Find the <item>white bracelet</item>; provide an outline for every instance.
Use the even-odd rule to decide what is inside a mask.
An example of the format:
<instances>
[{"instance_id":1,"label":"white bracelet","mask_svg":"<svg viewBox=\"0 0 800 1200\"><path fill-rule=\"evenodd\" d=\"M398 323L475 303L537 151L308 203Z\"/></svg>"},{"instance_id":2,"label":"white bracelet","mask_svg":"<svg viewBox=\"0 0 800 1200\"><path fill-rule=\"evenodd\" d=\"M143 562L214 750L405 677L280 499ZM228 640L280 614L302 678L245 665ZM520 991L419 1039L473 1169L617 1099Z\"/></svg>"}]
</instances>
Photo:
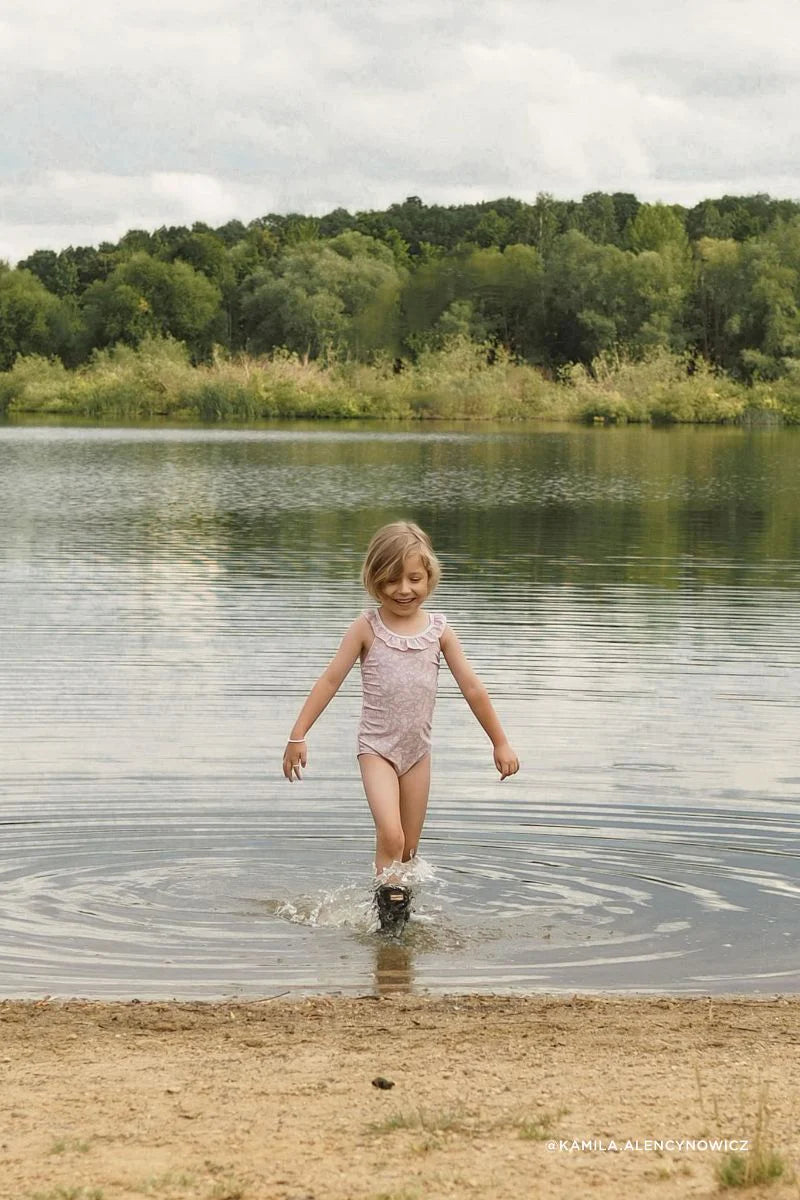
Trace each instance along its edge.
<instances>
[{"instance_id":1,"label":"white bracelet","mask_svg":"<svg viewBox=\"0 0 800 1200\"><path fill-rule=\"evenodd\" d=\"M306 741L306 738L303 738L295 739L290 738L286 741L290 743L293 742L302 742Z\"/></svg>"}]
</instances>

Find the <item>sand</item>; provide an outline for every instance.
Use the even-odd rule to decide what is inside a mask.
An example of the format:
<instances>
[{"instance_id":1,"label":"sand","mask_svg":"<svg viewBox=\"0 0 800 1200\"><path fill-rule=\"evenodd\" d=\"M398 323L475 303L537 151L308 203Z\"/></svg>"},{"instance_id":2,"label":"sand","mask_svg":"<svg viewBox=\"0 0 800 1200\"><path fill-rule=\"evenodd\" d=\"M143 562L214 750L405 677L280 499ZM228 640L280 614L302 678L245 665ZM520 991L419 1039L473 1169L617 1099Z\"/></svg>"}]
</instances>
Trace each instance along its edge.
<instances>
[{"instance_id":1,"label":"sand","mask_svg":"<svg viewBox=\"0 0 800 1200\"><path fill-rule=\"evenodd\" d=\"M532 1198L706 1197L720 1194L715 1169L727 1155L711 1141L749 1142L745 1157L752 1165L765 1146L779 1153L785 1175L745 1193L748 1197L799 1197L800 1168L800 998L714 998L423 996L275 998L243 1003L0 1001L0 1195L15 1200L123 1200L141 1196L216 1200L434 1200L439 1197Z\"/></svg>"}]
</instances>

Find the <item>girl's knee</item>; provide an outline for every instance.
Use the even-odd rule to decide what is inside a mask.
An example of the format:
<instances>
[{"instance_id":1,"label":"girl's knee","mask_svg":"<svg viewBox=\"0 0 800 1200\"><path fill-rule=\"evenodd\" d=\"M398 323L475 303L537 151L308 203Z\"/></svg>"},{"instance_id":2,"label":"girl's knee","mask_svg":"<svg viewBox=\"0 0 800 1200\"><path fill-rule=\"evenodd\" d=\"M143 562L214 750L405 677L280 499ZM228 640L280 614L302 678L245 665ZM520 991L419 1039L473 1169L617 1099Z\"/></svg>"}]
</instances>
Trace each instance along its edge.
<instances>
[{"instance_id":1,"label":"girl's knee","mask_svg":"<svg viewBox=\"0 0 800 1200\"><path fill-rule=\"evenodd\" d=\"M403 860L405 849L405 838L402 829L377 828L377 838L379 849L394 862Z\"/></svg>"}]
</instances>

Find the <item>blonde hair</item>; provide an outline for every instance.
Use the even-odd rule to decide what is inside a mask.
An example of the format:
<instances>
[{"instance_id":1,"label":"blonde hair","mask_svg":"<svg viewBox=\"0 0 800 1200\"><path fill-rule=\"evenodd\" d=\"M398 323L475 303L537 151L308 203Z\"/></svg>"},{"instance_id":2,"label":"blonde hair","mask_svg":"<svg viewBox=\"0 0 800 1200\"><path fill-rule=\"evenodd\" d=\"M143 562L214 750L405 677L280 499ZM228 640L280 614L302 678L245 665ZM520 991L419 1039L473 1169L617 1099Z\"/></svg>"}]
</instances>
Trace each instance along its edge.
<instances>
[{"instance_id":1,"label":"blonde hair","mask_svg":"<svg viewBox=\"0 0 800 1200\"><path fill-rule=\"evenodd\" d=\"M410 554L417 553L428 575L429 593L433 591L439 582L441 574L441 566L433 550L429 536L416 524L406 521L397 521L384 526L374 534L368 546L363 564L361 578L366 591L377 600L381 600L381 587L399 577L404 561Z\"/></svg>"}]
</instances>

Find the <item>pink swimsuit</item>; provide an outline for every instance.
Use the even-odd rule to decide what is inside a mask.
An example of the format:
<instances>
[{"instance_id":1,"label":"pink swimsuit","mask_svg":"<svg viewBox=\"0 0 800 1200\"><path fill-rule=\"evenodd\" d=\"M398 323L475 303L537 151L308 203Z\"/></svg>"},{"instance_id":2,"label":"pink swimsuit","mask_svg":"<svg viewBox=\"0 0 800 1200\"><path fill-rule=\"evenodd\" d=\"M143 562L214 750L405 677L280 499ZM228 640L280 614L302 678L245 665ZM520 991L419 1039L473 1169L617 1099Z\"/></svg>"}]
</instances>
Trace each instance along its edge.
<instances>
[{"instance_id":1,"label":"pink swimsuit","mask_svg":"<svg viewBox=\"0 0 800 1200\"><path fill-rule=\"evenodd\" d=\"M364 613L374 632L373 643L363 657L361 665L363 698L362 714L358 730L357 754L374 753L388 760L399 776L405 773L430 751L432 718L437 688L440 653L439 640L447 623L443 613L429 613L429 626L419 634L406 636L390 631L374 609Z\"/></svg>"}]
</instances>

